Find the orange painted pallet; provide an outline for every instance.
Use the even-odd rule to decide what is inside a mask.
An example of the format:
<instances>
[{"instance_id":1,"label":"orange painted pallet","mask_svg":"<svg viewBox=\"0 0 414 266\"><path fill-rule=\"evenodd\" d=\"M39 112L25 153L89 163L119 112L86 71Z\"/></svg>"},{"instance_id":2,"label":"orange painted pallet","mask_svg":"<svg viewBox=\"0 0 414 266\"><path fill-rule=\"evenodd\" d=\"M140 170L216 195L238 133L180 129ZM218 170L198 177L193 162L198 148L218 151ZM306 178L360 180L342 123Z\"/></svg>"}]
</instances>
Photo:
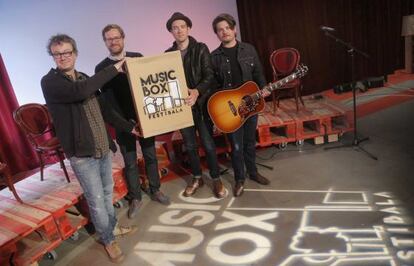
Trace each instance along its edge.
<instances>
[{"instance_id":1,"label":"orange painted pallet","mask_svg":"<svg viewBox=\"0 0 414 266\"><path fill-rule=\"evenodd\" d=\"M345 107L341 104L337 102L328 99L320 100L320 103L327 112L327 116L323 117L326 131L326 134L339 134L341 135L346 132L353 130L353 113L351 109Z\"/></svg>"},{"instance_id":2,"label":"orange painted pallet","mask_svg":"<svg viewBox=\"0 0 414 266\"><path fill-rule=\"evenodd\" d=\"M296 139L297 143L300 143L307 139L314 139L317 144L323 143L324 136L336 135L340 135L343 133L352 129L351 114L349 110L339 104L329 100L323 99L315 99L312 97L304 97L305 106L300 106L300 108L297 112L295 102L291 99L284 100L280 102L280 109L294 120L296 125Z\"/></svg>"},{"instance_id":3,"label":"orange painted pallet","mask_svg":"<svg viewBox=\"0 0 414 266\"><path fill-rule=\"evenodd\" d=\"M43 255L57 247L62 241L73 235L76 231L87 223L88 211L87 205L83 197L83 191L70 166L66 160L68 173L71 180L68 184L58 163L45 169L44 176L44 181L40 181L40 172L30 176L15 184L16 189L24 204L18 203L8 189L0 190L0 260L2 265L11 260L14 265L27 265L40 259ZM123 175L123 163L121 155L116 153L113 161L114 195L114 202L121 200L127 193L127 187Z\"/></svg>"},{"instance_id":4,"label":"orange painted pallet","mask_svg":"<svg viewBox=\"0 0 414 266\"><path fill-rule=\"evenodd\" d=\"M258 142L258 146L263 147L269 146L275 144L279 144L282 148L289 142L296 141L296 124L294 119L284 111L282 109L278 108L274 114L273 111L273 104L266 103L264 112L260 113L258 119L257 136Z\"/></svg>"},{"instance_id":5,"label":"orange painted pallet","mask_svg":"<svg viewBox=\"0 0 414 266\"><path fill-rule=\"evenodd\" d=\"M44 181L40 181L40 174L38 173L31 176L19 182L15 186L17 191L25 204L29 205L38 209L51 213L55 221L62 239L65 240L71 236L87 223L87 218L81 215L80 211L77 211L75 206L79 201L82 196L83 192L70 167L68 165L67 169L72 183L67 183L63 171L56 171L53 167L45 169L45 177Z\"/></svg>"},{"instance_id":6,"label":"orange painted pallet","mask_svg":"<svg viewBox=\"0 0 414 266\"><path fill-rule=\"evenodd\" d=\"M320 114L316 112L317 110L308 107L305 101L305 107L301 106L297 112L295 103L293 99L288 99L286 100L280 101L280 109L288 115L295 121L296 127L296 141L300 143L307 139L313 139L319 136L324 136L324 129L322 121L320 118Z\"/></svg>"},{"instance_id":7,"label":"orange painted pallet","mask_svg":"<svg viewBox=\"0 0 414 266\"><path fill-rule=\"evenodd\" d=\"M41 259L44 254L54 249L60 244L62 240L59 233L51 213L35 208L29 205L20 203L16 201L0 195L0 257L1 265L28 265Z\"/></svg>"}]
</instances>

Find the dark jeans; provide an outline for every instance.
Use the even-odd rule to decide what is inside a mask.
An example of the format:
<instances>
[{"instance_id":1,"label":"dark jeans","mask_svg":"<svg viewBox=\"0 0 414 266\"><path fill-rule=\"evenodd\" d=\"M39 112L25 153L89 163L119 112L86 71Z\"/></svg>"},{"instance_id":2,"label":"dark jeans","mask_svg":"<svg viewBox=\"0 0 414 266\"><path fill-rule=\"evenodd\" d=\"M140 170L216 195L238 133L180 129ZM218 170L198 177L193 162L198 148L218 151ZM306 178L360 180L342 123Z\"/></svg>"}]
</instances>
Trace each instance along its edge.
<instances>
[{"instance_id":1,"label":"dark jeans","mask_svg":"<svg viewBox=\"0 0 414 266\"><path fill-rule=\"evenodd\" d=\"M191 171L194 176L201 176L202 172L199 154L198 151L198 146L196 132L197 131L198 133L205 152L210 175L214 179L219 178L219 169L216 151L216 147L213 138L210 133L204 120L199 110L193 108L193 112L194 126L185 128L180 130L183 137L184 143L189 159L190 163Z\"/></svg>"},{"instance_id":2,"label":"dark jeans","mask_svg":"<svg viewBox=\"0 0 414 266\"><path fill-rule=\"evenodd\" d=\"M256 177L257 173L257 168L255 163L256 157L256 129L258 121L258 116L254 115L247 120L244 125L234 132L227 135L231 144L231 153L232 165L236 181L245 181L245 171L244 166L246 166L247 173L251 177Z\"/></svg>"},{"instance_id":3,"label":"dark jeans","mask_svg":"<svg viewBox=\"0 0 414 266\"><path fill-rule=\"evenodd\" d=\"M117 143L119 144L125 165L124 172L127 183L128 191L128 197L131 199L137 199L141 200L142 196L139 180L139 172L137 163L137 159L136 138L128 133L117 133ZM158 191L160 188L160 179L158 169L158 163L156 155L155 142L155 137L150 137L148 138L138 138L141 148L145 163L145 168L149 183L151 193Z\"/></svg>"}]
</instances>

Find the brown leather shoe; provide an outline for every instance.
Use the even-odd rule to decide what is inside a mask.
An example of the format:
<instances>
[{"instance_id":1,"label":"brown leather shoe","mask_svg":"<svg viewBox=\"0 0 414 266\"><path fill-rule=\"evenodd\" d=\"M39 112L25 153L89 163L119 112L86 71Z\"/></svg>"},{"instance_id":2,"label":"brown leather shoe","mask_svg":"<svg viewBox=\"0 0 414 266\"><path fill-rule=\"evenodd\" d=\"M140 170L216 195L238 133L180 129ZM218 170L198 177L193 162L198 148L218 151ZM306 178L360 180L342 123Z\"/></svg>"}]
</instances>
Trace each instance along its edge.
<instances>
[{"instance_id":1,"label":"brown leather shoe","mask_svg":"<svg viewBox=\"0 0 414 266\"><path fill-rule=\"evenodd\" d=\"M202 178L201 177L199 178L193 178L190 184L186 186L184 193L183 191L183 196L188 197L192 195L196 192L198 188L203 186L204 184L204 182Z\"/></svg>"},{"instance_id":2,"label":"brown leather shoe","mask_svg":"<svg viewBox=\"0 0 414 266\"><path fill-rule=\"evenodd\" d=\"M270 180L265 177L259 173L258 174L257 172L255 177L250 176L250 179L262 185L268 185L270 184Z\"/></svg>"},{"instance_id":3,"label":"brown leather shoe","mask_svg":"<svg viewBox=\"0 0 414 266\"><path fill-rule=\"evenodd\" d=\"M233 193L234 193L234 197L239 197L243 194L244 190L244 181L236 181L236 185L235 185Z\"/></svg>"},{"instance_id":4,"label":"brown leather shoe","mask_svg":"<svg viewBox=\"0 0 414 266\"><path fill-rule=\"evenodd\" d=\"M110 244L106 245L104 245L104 247L107 253L110 260L115 263L119 263L122 262L125 257L118 243L119 242L113 241Z\"/></svg>"},{"instance_id":5,"label":"brown leather shoe","mask_svg":"<svg viewBox=\"0 0 414 266\"><path fill-rule=\"evenodd\" d=\"M216 198L224 198L225 194L225 189L223 184L220 178L216 178L218 179L213 179L213 192Z\"/></svg>"}]
</instances>

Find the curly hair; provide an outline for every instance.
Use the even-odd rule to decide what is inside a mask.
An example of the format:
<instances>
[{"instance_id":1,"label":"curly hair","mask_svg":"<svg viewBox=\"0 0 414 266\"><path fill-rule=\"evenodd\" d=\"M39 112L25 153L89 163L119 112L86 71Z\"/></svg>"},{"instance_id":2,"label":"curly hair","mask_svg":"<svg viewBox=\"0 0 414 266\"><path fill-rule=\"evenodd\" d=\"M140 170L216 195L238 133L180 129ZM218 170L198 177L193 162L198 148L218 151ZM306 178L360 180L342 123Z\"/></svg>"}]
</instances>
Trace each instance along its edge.
<instances>
[{"instance_id":1,"label":"curly hair","mask_svg":"<svg viewBox=\"0 0 414 266\"><path fill-rule=\"evenodd\" d=\"M48 43L47 46L47 51L49 55L52 55L51 46L63 43L68 43L72 45L73 51L76 54L78 54L77 46L75 40L66 34L56 34L50 38Z\"/></svg>"}]
</instances>

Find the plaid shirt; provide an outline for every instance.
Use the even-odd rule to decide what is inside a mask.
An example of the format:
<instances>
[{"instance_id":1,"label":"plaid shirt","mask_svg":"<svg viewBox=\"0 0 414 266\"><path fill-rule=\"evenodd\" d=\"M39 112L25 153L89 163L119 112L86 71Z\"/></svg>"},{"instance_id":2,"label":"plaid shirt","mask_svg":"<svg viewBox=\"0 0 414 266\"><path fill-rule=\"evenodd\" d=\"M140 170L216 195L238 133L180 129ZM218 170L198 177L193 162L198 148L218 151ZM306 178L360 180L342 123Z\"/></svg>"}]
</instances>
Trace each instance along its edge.
<instances>
[{"instance_id":1,"label":"plaid shirt","mask_svg":"<svg viewBox=\"0 0 414 266\"><path fill-rule=\"evenodd\" d=\"M95 95L93 95L83 102L82 105L85 111L92 133L95 145L94 158L100 158L109 152L109 145L105 123L103 119L99 104ZM80 73L76 71L76 76L77 80L82 80L87 78Z\"/></svg>"}]
</instances>

